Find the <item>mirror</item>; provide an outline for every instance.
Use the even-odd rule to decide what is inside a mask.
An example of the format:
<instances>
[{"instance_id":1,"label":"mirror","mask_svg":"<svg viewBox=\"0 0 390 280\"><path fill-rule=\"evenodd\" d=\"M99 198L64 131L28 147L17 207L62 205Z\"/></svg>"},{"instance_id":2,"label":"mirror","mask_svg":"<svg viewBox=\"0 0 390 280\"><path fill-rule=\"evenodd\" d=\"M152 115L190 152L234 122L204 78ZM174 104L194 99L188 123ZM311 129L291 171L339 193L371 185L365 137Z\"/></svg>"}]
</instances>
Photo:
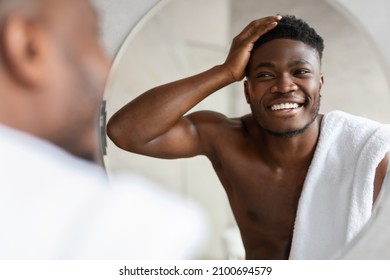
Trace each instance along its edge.
<instances>
[{"instance_id":1,"label":"mirror","mask_svg":"<svg viewBox=\"0 0 390 280\"><path fill-rule=\"evenodd\" d=\"M390 122L390 111L387 107L390 103L389 86L382 60L366 32L337 5L337 1L311 0L244 0L240 1L228 0L162 0L149 14L145 16L129 35L118 54L109 78L105 94L107 115L107 119L126 103L145 91L155 86L200 72L224 61L228 52L232 38L253 19L275 14L292 14L304 19L325 39L325 50L322 69L325 76L321 112L325 113L334 110L340 110L383 122ZM117 148L108 139L104 163L108 172L131 170L157 181L171 190L188 196L198 201L204 206L210 217L212 233L209 252L203 257L207 259L242 258L242 246L226 195L208 160L203 158L182 159L173 161L150 158L125 152ZM197 106L194 110L212 109L232 117L240 116L250 111L244 97L242 83L237 83L215 93Z\"/></svg>"}]
</instances>

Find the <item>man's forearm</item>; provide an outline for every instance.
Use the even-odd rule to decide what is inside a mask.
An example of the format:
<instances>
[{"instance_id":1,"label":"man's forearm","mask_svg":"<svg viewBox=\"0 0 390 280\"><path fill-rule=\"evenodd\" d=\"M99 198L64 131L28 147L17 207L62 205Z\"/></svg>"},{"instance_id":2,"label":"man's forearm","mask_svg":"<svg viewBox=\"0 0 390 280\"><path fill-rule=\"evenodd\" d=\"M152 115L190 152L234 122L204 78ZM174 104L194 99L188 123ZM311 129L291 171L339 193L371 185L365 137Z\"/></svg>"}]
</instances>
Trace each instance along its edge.
<instances>
[{"instance_id":1,"label":"man's forearm","mask_svg":"<svg viewBox=\"0 0 390 280\"><path fill-rule=\"evenodd\" d=\"M125 149L129 146L148 142L163 134L167 131L187 112L197 104L216 91L230 84L235 81L230 72L222 66L216 66L200 74L170 83L151 89L138 97L119 110L109 121L107 129L109 137L120 147Z\"/></svg>"}]
</instances>

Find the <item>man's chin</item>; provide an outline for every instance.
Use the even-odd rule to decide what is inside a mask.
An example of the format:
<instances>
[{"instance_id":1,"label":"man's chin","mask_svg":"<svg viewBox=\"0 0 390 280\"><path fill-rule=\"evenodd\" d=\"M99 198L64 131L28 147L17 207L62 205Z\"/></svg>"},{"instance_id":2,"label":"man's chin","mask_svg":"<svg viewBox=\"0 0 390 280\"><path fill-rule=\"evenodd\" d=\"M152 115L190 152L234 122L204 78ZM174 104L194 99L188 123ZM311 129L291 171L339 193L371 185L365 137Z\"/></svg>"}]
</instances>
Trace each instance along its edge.
<instances>
[{"instance_id":1,"label":"man's chin","mask_svg":"<svg viewBox=\"0 0 390 280\"><path fill-rule=\"evenodd\" d=\"M317 116L313 118L308 122L308 123L302 126L295 128L291 128L277 131L275 130L264 128L267 133L268 134L275 137L280 138L291 138L304 134L307 130L313 123L315 120Z\"/></svg>"},{"instance_id":2,"label":"man's chin","mask_svg":"<svg viewBox=\"0 0 390 280\"><path fill-rule=\"evenodd\" d=\"M94 138L97 138L95 137L88 137L90 141L81 141L80 139L80 144L82 143L82 145L80 145L74 149L70 152L77 157L88 161L97 163L101 161L99 158L100 152L99 154L99 149L98 140ZM92 135L95 136L95 134Z\"/></svg>"},{"instance_id":3,"label":"man's chin","mask_svg":"<svg viewBox=\"0 0 390 280\"><path fill-rule=\"evenodd\" d=\"M291 138L304 134L304 133L307 129L307 127L304 127L304 128L292 130L278 131L274 131L266 129L265 130L267 133L268 134L274 137L279 138Z\"/></svg>"},{"instance_id":4,"label":"man's chin","mask_svg":"<svg viewBox=\"0 0 390 280\"><path fill-rule=\"evenodd\" d=\"M85 160L95 163L99 163L100 161L98 157L98 153L96 153L98 152L94 153L89 152L87 153L80 154L77 156Z\"/></svg>"}]
</instances>

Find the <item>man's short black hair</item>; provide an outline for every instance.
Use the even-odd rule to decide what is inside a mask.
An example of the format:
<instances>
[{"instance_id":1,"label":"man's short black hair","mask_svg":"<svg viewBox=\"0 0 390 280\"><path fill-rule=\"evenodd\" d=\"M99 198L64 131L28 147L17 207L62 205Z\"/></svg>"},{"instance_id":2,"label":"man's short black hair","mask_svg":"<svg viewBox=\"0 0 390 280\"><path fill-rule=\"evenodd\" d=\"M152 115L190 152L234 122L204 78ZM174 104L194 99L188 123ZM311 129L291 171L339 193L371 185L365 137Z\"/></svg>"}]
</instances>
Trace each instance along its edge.
<instances>
[{"instance_id":1,"label":"man's short black hair","mask_svg":"<svg viewBox=\"0 0 390 280\"><path fill-rule=\"evenodd\" d=\"M259 38L254 45L254 49L263 44L274 39L290 39L300 41L310 46L315 49L318 53L320 59L321 61L324 48L324 44L323 39L319 36L315 30L302 20L290 15L284 15L275 28L270 31Z\"/></svg>"}]
</instances>

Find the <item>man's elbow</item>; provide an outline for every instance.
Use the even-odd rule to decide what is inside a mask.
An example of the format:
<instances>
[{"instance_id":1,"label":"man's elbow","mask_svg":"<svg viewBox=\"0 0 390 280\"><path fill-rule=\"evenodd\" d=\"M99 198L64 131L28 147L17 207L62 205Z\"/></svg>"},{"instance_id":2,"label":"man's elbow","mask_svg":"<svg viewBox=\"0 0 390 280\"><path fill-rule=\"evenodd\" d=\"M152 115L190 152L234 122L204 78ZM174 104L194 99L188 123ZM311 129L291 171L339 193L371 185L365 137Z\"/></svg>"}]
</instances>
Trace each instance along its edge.
<instances>
[{"instance_id":1,"label":"man's elbow","mask_svg":"<svg viewBox=\"0 0 390 280\"><path fill-rule=\"evenodd\" d=\"M124 128L114 120L111 118L108 122L106 128L107 135L112 142L117 146L122 149L123 149L127 150L126 143L124 135Z\"/></svg>"}]
</instances>

